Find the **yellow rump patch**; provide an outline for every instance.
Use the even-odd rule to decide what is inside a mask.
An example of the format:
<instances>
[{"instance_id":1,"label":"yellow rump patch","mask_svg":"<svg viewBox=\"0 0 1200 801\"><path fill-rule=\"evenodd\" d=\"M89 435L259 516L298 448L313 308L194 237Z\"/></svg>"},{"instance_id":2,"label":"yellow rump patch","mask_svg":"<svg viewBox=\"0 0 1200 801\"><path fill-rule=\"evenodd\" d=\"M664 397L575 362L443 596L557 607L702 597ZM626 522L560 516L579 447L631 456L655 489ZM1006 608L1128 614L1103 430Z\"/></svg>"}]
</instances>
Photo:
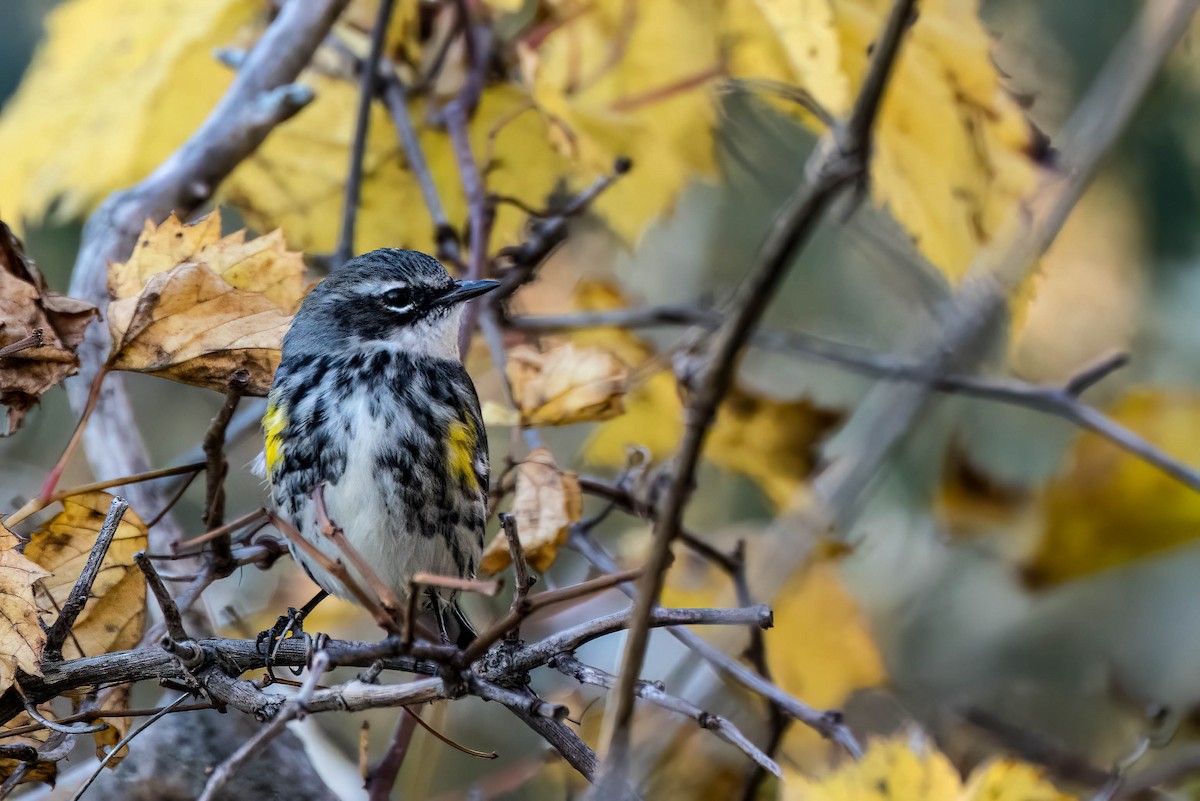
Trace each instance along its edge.
<instances>
[{"instance_id":1,"label":"yellow rump patch","mask_svg":"<svg viewBox=\"0 0 1200 801\"><path fill-rule=\"evenodd\" d=\"M474 455L478 434L473 421L467 420L454 420L449 423L447 440L448 466L451 476L475 491L479 491L479 481L474 468Z\"/></svg>"},{"instance_id":2,"label":"yellow rump patch","mask_svg":"<svg viewBox=\"0 0 1200 801\"><path fill-rule=\"evenodd\" d=\"M268 406L262 422L265 438L265 461L268 479L272 476L283 455L283 433L288 423L286 411L283 407L271 402Z\"/></svg>"}]
</instances>

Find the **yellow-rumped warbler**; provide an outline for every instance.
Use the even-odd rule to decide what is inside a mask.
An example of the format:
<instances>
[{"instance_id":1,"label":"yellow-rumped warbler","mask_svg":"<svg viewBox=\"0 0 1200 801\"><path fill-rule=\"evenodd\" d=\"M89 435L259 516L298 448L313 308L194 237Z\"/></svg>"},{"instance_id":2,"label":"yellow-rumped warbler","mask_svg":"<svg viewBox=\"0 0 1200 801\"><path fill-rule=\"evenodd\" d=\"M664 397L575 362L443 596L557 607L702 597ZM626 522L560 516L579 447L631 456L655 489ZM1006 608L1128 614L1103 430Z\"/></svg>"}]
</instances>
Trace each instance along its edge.
<instances>
[{"instance_id":1,"label":"yellow-rumped warbler","mask_svg":"<svg viewBox=\"0 0 1200 801\"><path fill-rule=\"evenodd\" d=\"M476 391L459 358L459 338L464 302L497 287L498 281L454 281L439 261L416 251L380 249L352 259L315 287L305 299L286 336L264 419L265 468L276 513L334 560L341 556L333 543L319 533L313 491L321 483L328 516L398 598L405 598L411 576L420 571L459 577L474 577L482 549L487 510L489 467L487 444ZM474 635L451 594L430 593L431 606L444 635L462 642ZM292 544L293 557L326 593L351 598L343 584ZM363 578L347 563L352 578L365 588Z\"/></svg>"}]
</instances>

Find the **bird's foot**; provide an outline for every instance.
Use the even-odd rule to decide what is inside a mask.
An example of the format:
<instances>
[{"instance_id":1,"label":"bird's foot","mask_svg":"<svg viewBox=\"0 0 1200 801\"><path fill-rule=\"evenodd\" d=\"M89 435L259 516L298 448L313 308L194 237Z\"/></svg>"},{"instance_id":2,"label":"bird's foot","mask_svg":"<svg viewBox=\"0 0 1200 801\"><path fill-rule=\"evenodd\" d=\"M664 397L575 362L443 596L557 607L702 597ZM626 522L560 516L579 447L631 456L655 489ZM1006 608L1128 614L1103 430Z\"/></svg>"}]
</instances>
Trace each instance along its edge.
<instances>
[{"instance_id":1,"label":"bird's foot","mask_svg":"<svg viewBox=\"0 0 1200 801\"><path fill-rule=\"evenodd\" d=\"M303 621L328 594L322 590L311 600L298 610L290 607L285 615L280 616L272 627L258 634L256 638L256 651L264 655L264 665L271 680L275 680L274 668L279 648L283 641L291 637L308 637L303 628ZM303 668L288 668L295 677L301 675Z\"/></svg>"}]
</instances>

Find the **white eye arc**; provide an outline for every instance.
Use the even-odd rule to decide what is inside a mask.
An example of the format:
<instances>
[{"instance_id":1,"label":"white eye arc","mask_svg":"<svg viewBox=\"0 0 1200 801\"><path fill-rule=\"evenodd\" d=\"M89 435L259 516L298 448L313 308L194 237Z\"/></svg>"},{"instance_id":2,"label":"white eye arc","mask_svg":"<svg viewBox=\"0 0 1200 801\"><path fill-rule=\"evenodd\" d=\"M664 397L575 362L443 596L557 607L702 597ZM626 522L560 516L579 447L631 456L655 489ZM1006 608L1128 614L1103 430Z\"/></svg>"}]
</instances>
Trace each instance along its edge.
<instances>
[{"instance_id":1,"label":"white eye arc","mask_svg":"<svg viewBox=\"0 0 1200 801\"><path fill-rule=\"evenodd\" d=\"M405 314L409 312L413 309L413 304L410 303L403 306L397 307L398 306L387 305L388 309L398 314Z\"/></svg>"}]
</instances>

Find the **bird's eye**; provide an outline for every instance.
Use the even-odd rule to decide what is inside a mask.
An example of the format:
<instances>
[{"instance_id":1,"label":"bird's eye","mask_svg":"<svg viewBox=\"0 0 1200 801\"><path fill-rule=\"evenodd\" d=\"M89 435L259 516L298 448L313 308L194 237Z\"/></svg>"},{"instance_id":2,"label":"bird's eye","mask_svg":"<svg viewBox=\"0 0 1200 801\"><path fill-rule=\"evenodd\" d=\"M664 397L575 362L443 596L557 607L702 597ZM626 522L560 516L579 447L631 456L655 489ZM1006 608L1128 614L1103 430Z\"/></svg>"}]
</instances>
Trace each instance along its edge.
<instances>
[{"instance_id":1,"label":"bird's eye","mask_svg":"<svg viewBox=\"0 0 1200 801\"><path fill-rule=\"evenodd\" d=\"M385 292L382 296L383 303L390 308L397 311L404 310L411 305L412 299L411 291L406 287L395 287Z\"/></svg>"}]
</instances>

